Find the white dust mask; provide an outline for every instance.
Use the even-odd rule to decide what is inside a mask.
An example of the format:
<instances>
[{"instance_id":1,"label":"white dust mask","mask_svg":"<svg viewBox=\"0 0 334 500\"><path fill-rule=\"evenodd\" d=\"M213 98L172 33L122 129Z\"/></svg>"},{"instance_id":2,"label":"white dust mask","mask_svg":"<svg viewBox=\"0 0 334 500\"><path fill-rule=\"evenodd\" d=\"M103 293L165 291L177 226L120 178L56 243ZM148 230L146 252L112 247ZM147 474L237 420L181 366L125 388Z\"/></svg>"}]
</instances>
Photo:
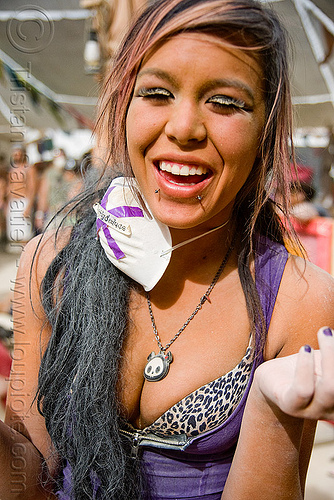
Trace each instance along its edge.
<instances>
[{"instance_id":1,"label":"white dust mask","mask_svg":"<svg viewBox=\"0 0 334 500\"><path fill-rule=\"evenodd\" d=\"M138 183L134 178L118 177L112 181L100 203L96 203L94 207L97 217L97 231L98 237L107 257L117 268L143 286L145 291L149 291L156 285L163 275L169 263L172 251L182 246L223 227L227 222L204 233L173 246L169 227L155 219L151 213L144 199L145 209L137 200L134 195L134 190L140 193Z\"/></svg>"},{"instance_id":2,"label":"white dust mask","mask_svg":"<svg viewBox=\"0 0 334 500\"><path fill-rule=\"evenodd\" d=\"M171 248L172 240L168 226L154 219L147 206L145 211L134 196L133 190L138 189L137 181L132 178L118 177L112 181L100 204L95 204L94 209L97 215L97 229L100 242L109 260L120 270L142 285L146 291L151 290L163 275L170 261L171 251L160 255Z\"/></svg>"}]
</instances>

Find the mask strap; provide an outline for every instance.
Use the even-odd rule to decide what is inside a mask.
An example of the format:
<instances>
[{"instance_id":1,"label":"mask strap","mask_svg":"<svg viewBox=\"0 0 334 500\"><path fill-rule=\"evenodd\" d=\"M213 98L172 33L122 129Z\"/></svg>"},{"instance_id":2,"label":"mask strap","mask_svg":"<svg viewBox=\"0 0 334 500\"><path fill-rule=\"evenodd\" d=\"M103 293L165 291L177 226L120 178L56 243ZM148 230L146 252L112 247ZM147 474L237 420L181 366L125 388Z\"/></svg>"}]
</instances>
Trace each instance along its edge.
<instances>
[{"instance_id":1,"label":"mask strap","mask_svg":"<svg viewBox=\"0 0 334 500\"><path fill-rule=\"evenodd\" d=\"M167 250L163 251L160 255L162 257L166 255L174 250L183 246L198 239L207 235L223 227L228 223L230 219L228 219L228 220L219 226L216 227L204 233L187 240L179 243Z\"/></svg>"}]
</instances>

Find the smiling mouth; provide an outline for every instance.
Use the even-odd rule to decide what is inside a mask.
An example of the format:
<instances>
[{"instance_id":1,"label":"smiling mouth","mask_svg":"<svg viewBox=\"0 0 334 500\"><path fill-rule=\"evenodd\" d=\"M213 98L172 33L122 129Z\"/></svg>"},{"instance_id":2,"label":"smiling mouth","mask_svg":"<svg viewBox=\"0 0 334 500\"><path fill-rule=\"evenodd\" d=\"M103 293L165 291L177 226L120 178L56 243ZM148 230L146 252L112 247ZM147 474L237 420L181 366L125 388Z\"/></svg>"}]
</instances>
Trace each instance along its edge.
<instances>
[{"instance_id":1,"label":"smiling mouth","mask_svg":"<svg viewBox=\"0 0 334 500\"><path fill-rule=\"evenodd\" d=\"M201 165L190 165L171 162L164 161L160 161L157 165L158 171L159 169L159 174L169 182L176 185L181 186L192 186L198 184L204 180L210 175L210 171L205 167Z\"/></svg>"}]
</instances>

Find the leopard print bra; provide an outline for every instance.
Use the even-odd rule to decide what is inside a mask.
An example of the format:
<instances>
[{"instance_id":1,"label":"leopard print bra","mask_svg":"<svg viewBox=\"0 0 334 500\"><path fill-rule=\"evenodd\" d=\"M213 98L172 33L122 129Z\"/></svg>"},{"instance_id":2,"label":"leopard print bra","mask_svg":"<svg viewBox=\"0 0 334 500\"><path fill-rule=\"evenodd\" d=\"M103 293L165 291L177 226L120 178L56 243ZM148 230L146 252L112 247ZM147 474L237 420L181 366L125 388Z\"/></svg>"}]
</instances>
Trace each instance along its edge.
<instances>
[{"instance_id":1,"label":"leopard print bra","mask_svg":"<svg viewBox=\"0 0 334 500\"><path fill-rule=\"evenodd\" d=\"M193 437L212 429L223 423L233 412L238 405L248 384L253 362L251 340L245 355L242 359L239 364L226 374L197 389L178 402L168 410L150 425L141 431L142 435L153 433L157 435L168 436L179 434L185 434L189 437Z\"/></svg>"}]
</instances>

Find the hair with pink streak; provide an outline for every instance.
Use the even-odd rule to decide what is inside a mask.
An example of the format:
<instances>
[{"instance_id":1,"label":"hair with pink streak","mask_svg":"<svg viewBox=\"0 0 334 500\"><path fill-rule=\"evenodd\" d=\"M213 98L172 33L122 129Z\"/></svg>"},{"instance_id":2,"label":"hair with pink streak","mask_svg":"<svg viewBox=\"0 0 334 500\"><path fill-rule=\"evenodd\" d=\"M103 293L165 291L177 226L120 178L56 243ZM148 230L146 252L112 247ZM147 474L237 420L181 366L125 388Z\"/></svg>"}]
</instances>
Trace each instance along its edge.
<instances>
[{"instance_id":1,"label":"hair with pink streak","mask_svg":"<svg viewBox=\"0 0 334 500\"><path fill-rule=\"evenodd\" d=\"M262 66L266 107L266 123L260 140L258 157L246 183L238 195L235 206L235 211L243 220L247 219L247 232L251 241L254 228L268 224L267 216L265 222L259 218L269 198L277 189L280 193L283 213L287 214L291 159L292 113L287 58L287 35L275 13L259 2L252 0L158 0L143 12L134 22L119 49L110 72L106 79L100 103L100 112L97 124L97 134L103 144L108 144L105 157L108 164L122 169L126 175L133 175L127 152L126 137L126 117L129 104L131 100L137 74L143 60L148 54L169 38L185 31L204 32L217 36L225 42L246 51L253 53ZM270 220L273 231L277 233L277 220ZM280 227L279 232L285 231Z\"/></svg>"}]
</instances>

